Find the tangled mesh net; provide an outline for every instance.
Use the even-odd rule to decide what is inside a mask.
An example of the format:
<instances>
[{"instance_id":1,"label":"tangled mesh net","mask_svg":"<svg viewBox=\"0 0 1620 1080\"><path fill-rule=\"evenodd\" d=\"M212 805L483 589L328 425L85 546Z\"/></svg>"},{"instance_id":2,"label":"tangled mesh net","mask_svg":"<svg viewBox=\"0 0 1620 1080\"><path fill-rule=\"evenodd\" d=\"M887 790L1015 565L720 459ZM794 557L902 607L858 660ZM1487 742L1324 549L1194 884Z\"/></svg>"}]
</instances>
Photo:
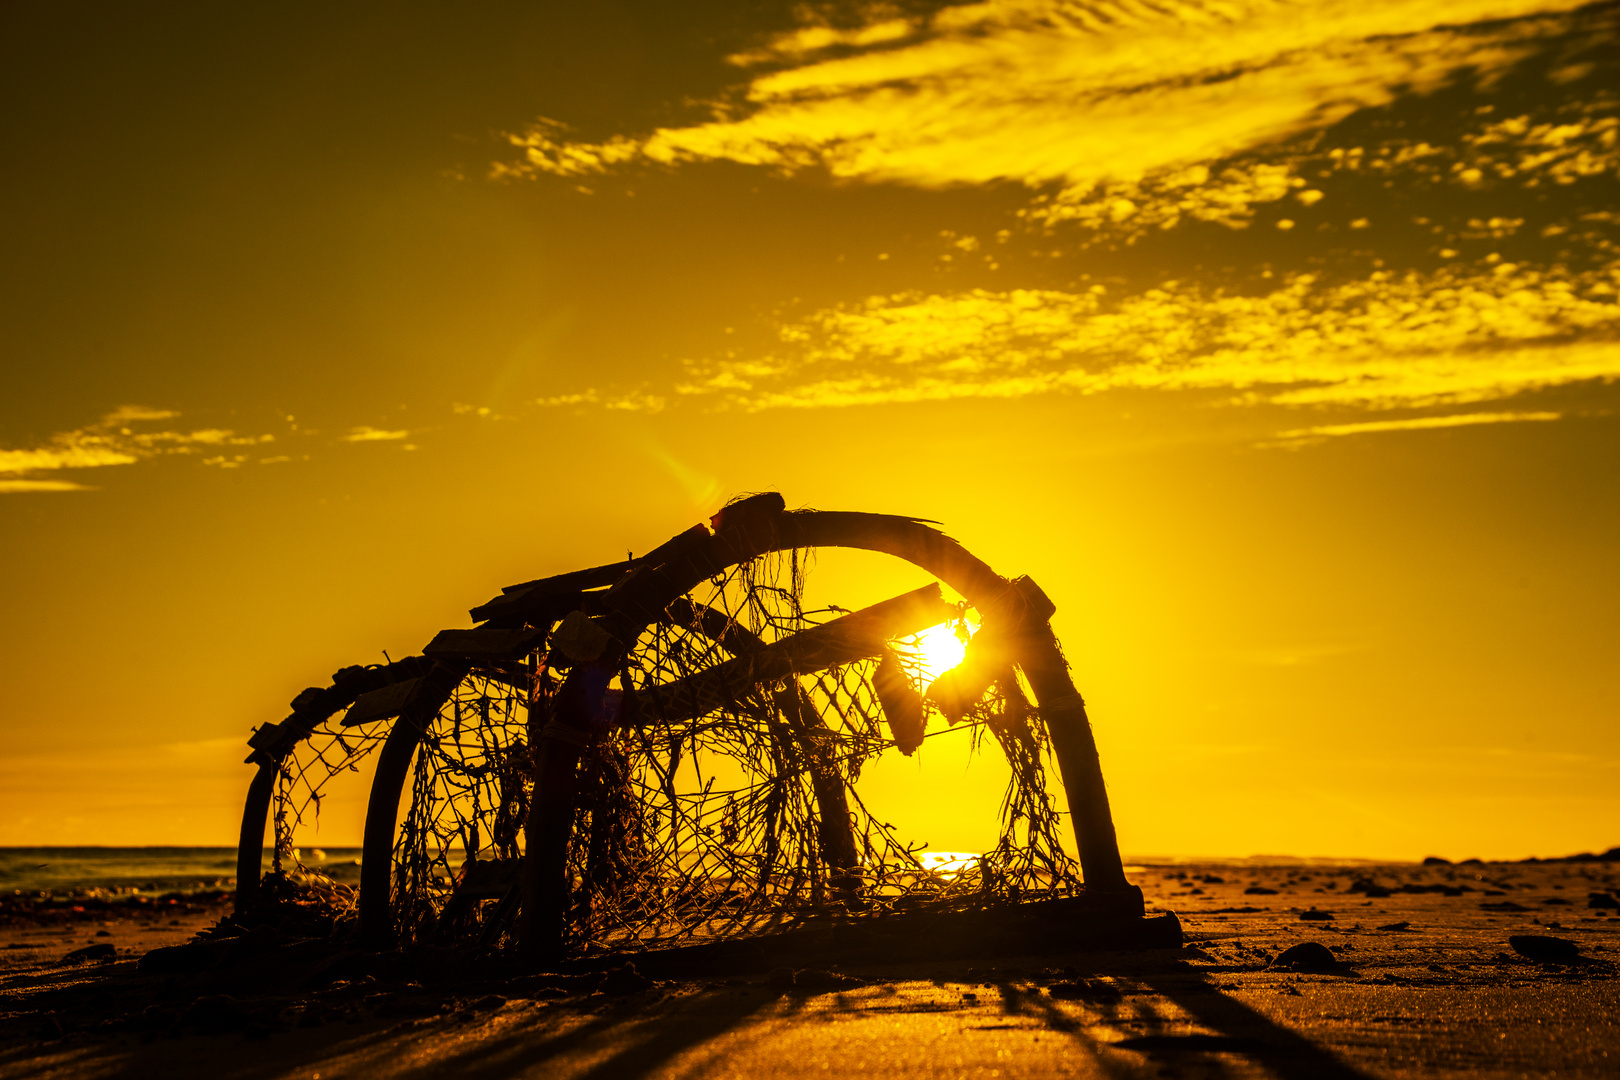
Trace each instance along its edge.
<instances>
[{"instance_id":1,"label":"tangled mesh net","mask_svg":"<svg viewBox=\"0 0 1620 1080\"><path fill-rule=\"evenodd\" d=\"M318 826L322 806L333 780L348 773L361 773L360 764L380 747L388 735L388 724L378 721L343 729L334 718L327 718L280 763L273 798L274 841L271 872L260 887L266 900L273 904L315 910L336 919L353 915L357 905L357 891L353 885L337 881L321 867L304 864L294 843L297 830L304 825Z\"/></svg>"},{"instance_id":2,"label":"tangled mesh net","mask_svg":"<svg viewBox=\"0 0 1620 1080\"><path fill-rule=\"evenodd\" d=\"M993 740L1011 765L997 845L968 863L934 868L860 799L858 784L864 764L895 746L874 684L878 659L842 664L753 689L700 717L672 722L642 716L633 724L617 723L622 696L683 679L844 614L841 608L803 609L806 552L786 550L742 563L695 589L644 630L603 702L582 755L568 869L572 897L565 934L572 951L622 950L772 931L829 913L861 918L920 908L961 908L1068 894L1079 887L1078 867L1059 841L1059 816L1047 787L1049 743L1045 726L1010 667L964 715L976 747ZM532 792L533 737L548 721L568 660L540 649L504 670L473 669L428 724L415 760L410 804L393 853L395 921L406 941L472 940L493 948L512 943L523 832ZM284 765L275 808L278 860L331 777L353 768L387 736L386 723L343 729L332 720ZM891 654L919 691L924 661L917 638L891 642ZM846 817L854 857L832 858L828 813ZM967 633L963 604L958 633Z\"/></svg>"}]
</instances>

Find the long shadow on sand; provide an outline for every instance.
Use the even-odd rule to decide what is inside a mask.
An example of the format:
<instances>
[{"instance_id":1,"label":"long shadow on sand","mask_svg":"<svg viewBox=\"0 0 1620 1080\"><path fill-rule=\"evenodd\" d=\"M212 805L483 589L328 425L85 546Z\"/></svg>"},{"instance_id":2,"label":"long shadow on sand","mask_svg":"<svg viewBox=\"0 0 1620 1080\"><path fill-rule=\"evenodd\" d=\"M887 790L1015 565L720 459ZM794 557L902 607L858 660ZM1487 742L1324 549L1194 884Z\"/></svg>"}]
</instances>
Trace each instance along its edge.
<instances>
[{"instance_id":1,"label":"long shadow on sand","mask_svg":"<svg viewBox=\"0 0 1620 1080\"><path fill-rule=\"evenodd\" d=\"M972 1052L975 1029L1013 1026L1056 1034L1070 1043L1053 1064L1065 1070L1125 1080L1144 1080L1171 1066L1214 1080L1259 1068L1283 1080L1372 1080L1331 1051L1215 988L1205 973L1185 968L1173 956L1116 955L1083 962L1082 981L1096 991L1071 1002L1059 1001L1025 978L999 982L1003 1025L973 1025L984 1010L916 991L916 970L874 980L879 987L909 983L914 989L897 995L773 993L758 985L709 984L693 992L510 1006L483 1019L365 1029L337 1028L251 1042L240 1035L195 1036L138 1043L91 1039L0 1050L0 1074L24 1078L66 1072L86 1077L132 1079L186 1074L193 1066L226 1080L259 1080L305 1067L373 1071L403 1080L448 1076L495 1080L522 1075L565 1075L586 1080L650 1077L667 1071L686 1057L693 1075L705 1072L706 1051L736 1042L726 1036L759 1022L777 1032L803 1012L805 1024L955 1013L962 1023L960 1048ZM841 1039L830 1027L810 1037L833 1049ZM958 976L941 974L935 983L945 994ZM1129 1034L1124 1040L1101 1035L1099 1029ZM925 1053L912 1063L928 1073Z\"/></svg>"},{"instance_id":2,"label":"long shadow on sand","mask_svg":"<svg viewBox=\"0 0 1620 1080\"><path fill-rule=\"evenodd\" d=\"M1102 1046L1145 1054L1150 1063L1198 1064L1201 1075L1220 1077L1229 1071L1215 1053L1240 1054L1282 1080L1375 1080L1368 1074L1345 1063L1330 1051L1217 989L1202 975L1181 968L1167 969L1127 962L1128 972L1109 965L1097 965L1088 976L1115 976L1117 981L1140 992L1124 996L1101 995L1085 1004L1103 1023L1121 1030L1146 1029L1140 1034L1114 1042L1101 1043L1081 1030L1081 1024L1052 999L1010 983L1001 986L1006 1013L1037 1020L1084 1043L1090 1049ZM1172 1020L1153 1007L1149 995L1165 999L1210 1032L1194 1034L1172 1032ZM1137 1068L1118 1069L1107 1054L1098 1058L1099 1069L1114 1076L1137 1074ZM1174 1025L1185 1026L1185 1018Z\"/></svg>"},{"instance_id":3,"label":"long shadow on sand","mask_svg":"<svg viewBox=\"0 0 1620 1080\"><path fill-rule=\"evenodd\" d=\"M566 1018L560 1015L401 1072L399 1080L419 1080L443 1074L471 1080L493 1080L518 1075L575 1054L591 1056L593 1042L603 1046L602 1056L572 1074L579 1080L634 1078L649 1075L678 1056L724 1034L775 1003L777 999L754 991L741 996L727 988L717 988L678 1000L666 999L639 1013L630 1001L605 1006L605 1012L559 1032L554 1028Z\"/></svg>"}]
</instances>

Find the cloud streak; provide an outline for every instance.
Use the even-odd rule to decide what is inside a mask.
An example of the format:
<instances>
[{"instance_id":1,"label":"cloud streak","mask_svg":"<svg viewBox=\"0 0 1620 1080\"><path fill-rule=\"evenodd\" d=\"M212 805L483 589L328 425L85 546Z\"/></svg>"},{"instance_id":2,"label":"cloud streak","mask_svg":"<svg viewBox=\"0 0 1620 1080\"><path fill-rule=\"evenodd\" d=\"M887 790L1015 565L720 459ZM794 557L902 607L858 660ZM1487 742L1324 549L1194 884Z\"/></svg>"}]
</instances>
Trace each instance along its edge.
<instances>
[{"instance_id":1,"label":"cloud streak","mask_svg":"<svg viewBox=\"0 0 1620 1080\"><path fill-rule=\"evenodd\" d=\"M1487 412L1325 425L1280 432L1277 439L1289 441L1301 441L1361 434L1400 431L1427 430L1486 424L1553 421L1562 418L1562 413L1547 411L1530 412Z\"/></svg>"},{"instance_id":2,"label":"cloud streak","mask_svg":"<svg viewBox=\"0 0 1620 1080\"><path fill-rule=\"evenodd\" d=\"M128 404L107 414L94 424L53 435L45 445L24 449L0 449L0 494L96 490L92 487L63 479L43 479L34 474L127 465L158 456L191 454L224 447L257 445L274 442L274 435L242 436L229 429L207 428L188 431L143 429L142 425L175 419L179 413Z\"/></svg>"},{"instance_id":3,"label":"cloud streak","mask_svg":"<svg viewBox=\"0 0 1620 1080\"><path fill-rule=\"evenodd\" d=\"M411 433L407 430L388 430L375 428L368 425L353 427L350 432L340 437L341 441L353 443L360 442L391 441L399 441L408 438Z\"/></svg>"},{"instance_id":4,"label":"cloud streak","mask_svg":"<svg viewBox=\"0 0 1620 1080\"><path fill-rule=\"evenodd\" d=\"M497 174L580 176L640 162L670 164L722 159L790 173L816 167L840 178L933 188L1010 181L1036 186L1058 185L1067 198L1080 198L1103 180L1133 182L1149 174L1217 158L1333 122L1359 108L1386 103L1401 89L1419 92L1441 85L1461 68L1494 71L1524 56L1539 37L1562 27L1557 18L1461 32L1456 24L1572 9L1577 3L1533 0L1336 0L1307 4L1277 0L1146 5L1055 0L994 0L945 10L915 25L891 22L843 35L817 26L794 31L735 61L764 70L750 79L737 116L594 143L569 140L564 127L546 119L512 140L523 159L496 168ZM854 55L817 58L832 45L858 49Z\"/></svg>"},{"instance_id":5,"label":"cloud streak","mask_svg":"<svg viewBox=\"0 0 1620 1080\"><path fill-rule=\"evenodd\" d=\"M1013 397L1063 390L1090 394L1114 389L1231 390L1234 402L1398 408L1495 400L1530 389L1583 380L1620 378L1620 308L1612 301L1620 273L1612 269L1576 275L1499 265L1487 272L1444 269L1434 274L1375 272L1363 280L1323 286L1313 274L1297 274L1269 293L1248 296L1173 282L1112 302L1102 285L1087 291L1019 290L880 297L822 312L781 329L782 349L764 357L692 363L679 392L719 407L754 411L980 397Z\"/></svg>"},{"instance_id":6,"label":"cloud streak","mask_svg":"<svg viewBox=\"0 0 1620 1080\"><path fill-rule=\"evenodd\" d=\"M583 390L540 402L630 409L668 400L747 412L1127 389L1223 392L1230 403L1390 410L1478 404L1567 383L1620 378L1620 268L1609 211L1594 211L1620 172L1620 116L1577 53L1615 32L1613 13L1558 0L1240 0L1235 4L1080 4L1059 0L994 0L855 29L803 26L733 60L751 72L743 97L706 123L584 144L549 120L514 139L524 158L502 174L577 176L653 163L672 166L723 160L791 173L814 169L851 181L935 188L1014 182L1033 189L1018 218L1050 256L1089 251L1083 266L1100 271L1115 252L1195 225L1294 237L1290 247L1254 235L1197 258L1161 245L1161 266L1205 260L1252 268L1245 285L1177 268L1174 280L1078 284L1038 273L1039 285L873 295L779 323L774 346L686 362L671 392ZM1368 107L1404 104L1459 79L1477 87L1528 71L1553 97L1505 114L1481 100L1374 118ZM940 261L1013 276L997 264L1018 245L983 250L968 236ZM1373 420L1309 437L1439 425ZM1445 217L1463 203L1489 212ZM1385 268L1394 251L1412 270ZM1533 414L1494 412L1492 423Z\"/></svg>"}]
</instances>

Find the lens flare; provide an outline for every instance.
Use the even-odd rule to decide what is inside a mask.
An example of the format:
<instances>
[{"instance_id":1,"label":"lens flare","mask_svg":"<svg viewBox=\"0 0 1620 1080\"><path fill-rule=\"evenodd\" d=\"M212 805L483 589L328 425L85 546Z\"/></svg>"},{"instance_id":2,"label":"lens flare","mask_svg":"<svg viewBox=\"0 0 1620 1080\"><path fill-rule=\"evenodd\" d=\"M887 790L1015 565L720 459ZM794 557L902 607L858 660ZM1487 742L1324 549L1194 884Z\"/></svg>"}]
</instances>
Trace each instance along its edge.
<instances>
[{"instance_id":1,"label":"lens flare","mask_svg":"<svg viewBox=\"0 0 1620 1080\"><path fill-rule=\"evenodd\" d=\"M921 660L921 670L925 686L931 683L936 679L962 662L965 655L965 642L958 637L956 626L952 624L943 624L926 629L917 635L917 650Z\"/></svg>"}]
</instances>

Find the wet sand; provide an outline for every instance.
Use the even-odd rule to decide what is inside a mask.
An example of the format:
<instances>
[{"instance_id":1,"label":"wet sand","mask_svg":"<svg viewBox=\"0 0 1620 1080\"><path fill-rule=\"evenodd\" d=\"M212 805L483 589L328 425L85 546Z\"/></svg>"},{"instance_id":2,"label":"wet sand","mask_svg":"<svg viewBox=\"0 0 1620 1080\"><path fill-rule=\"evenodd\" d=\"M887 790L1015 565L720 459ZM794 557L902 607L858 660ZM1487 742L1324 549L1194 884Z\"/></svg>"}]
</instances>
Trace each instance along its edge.
<instances>
[{"instance_id":1,"label":"wet sand","mask_svg":"<svg viewBox=\"0 0 1620 1080\"><path fill-rule=\"evenodd\" d=\"M176 943L215 920L222 909L6 928L0 973L0 1073L8 1077L161 1077L280 1078L824 1076L975 1077L1614 1077L1620 1070L1620 909L1589 905L1591 895L1618 896L1615 863L1366 867L1147 866L1132 870L1153 908L1178 912L1188 941L1182 949L994 958L980 961L877 965L822 972L672 980L537 976L500 981L457 967L398 976L357 961L333 965L314 942L301 967L253 965L188 975L140 974L135 958L149 948ZM1330 948L1338 963L1331 972L1283 972L1272 963L1286 948L1309 940ZM1524 934L1559 937L1580 948L1575 959L1550 962L1521 957L1507 939ZM61 965L64 953L96 942L115 946L111 962ZM1359 878L1373 881L1372 891L1348 891Z\"/></svg>"}]
</instances>

